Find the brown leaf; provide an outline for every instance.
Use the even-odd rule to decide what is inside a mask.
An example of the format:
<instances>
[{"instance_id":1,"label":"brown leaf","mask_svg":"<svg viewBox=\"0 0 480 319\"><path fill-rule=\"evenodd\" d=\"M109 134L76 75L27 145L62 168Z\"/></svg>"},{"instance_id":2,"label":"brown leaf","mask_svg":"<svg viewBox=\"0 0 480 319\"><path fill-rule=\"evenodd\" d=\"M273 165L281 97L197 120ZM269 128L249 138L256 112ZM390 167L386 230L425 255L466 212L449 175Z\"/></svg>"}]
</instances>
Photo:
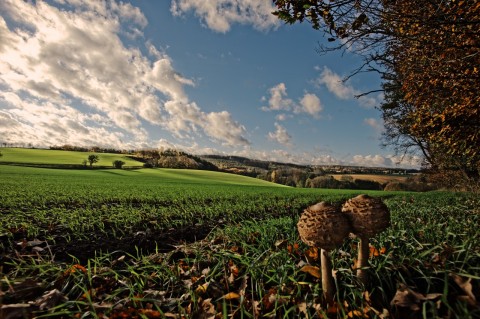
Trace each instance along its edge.
<instances>
[{"instance_id":1,"label":"brown leaf","mask_svg":"<svg viewBox=\"0 0 480 319\"><path fill-rule=\"evenodd\" d=\"M56 289L54 289L50 291L45 293L39 298L35 300L35 305L37 305L41 311L42 310L43 310L52 308L62 302L68 300L64 295L63 293Z\"/></svg>"},{"instance_id":2,"label":"brown leaf","mask_svg":"<svg viewBox=\"0 0 480 319\"><path fill-rule=\"evenodd\" d=\"M263 296L262 301L263 307L264 305L265 310L270 311L273 307L277 298L277 290L273 288L271 288L267 294Z\"/></svg>"},{"instance_id":3,"label":"brown leaf","mask_svg":"<svg viewBox=\"0 0 480 319\"><path fill-rule=\"evenodd\" d=\"M321 278L321 272L319 267L308 265L304 265L300 270L300 271L305 272L317 278Z\"/></svg>"},{"instance_id":4,"label":"brown leaf","mask_svg":"<svg viewBox=\"0 0 480 319\"><path fill-rule=\"evenodd\" d=\"M215 306L212 304L211 299L207 299L203 300L199 300L199 309L194 313L194 317L196 318L203 319L214 319L216 314Z\"/></svg>"},{"instance_id":5,"label":"brown leaf","mask_svg":"<svg viewBox=\"0 0 480 319\"><path fill-rule=\"evenodd\" d=\"M464 301L473 306L475 306L477 302L476 303L476 298L474 294L473 293L473 287L471 283L471 278L464 278L456 274L451 274L452 278L453 278L455 283L462 289L465 294L465 296L459 296L459 300L460 299Z\"/></svg>"},{"instance_id":6,"label":"brown leaf","mask_svg":"<svg viewBox=\"0 0 480 319\"><path fill-rule=\"evenodd\" d=\"M424 295L414 291L403 284L401 284L391 302L391 305L399 307L408 308L413 311L418 311L421 309L420 304L424 301L429 300L433 300L438 298L443 295L439 293L435 293Z\"/></svg>"},{"instance_id":7,"label":"brown leaf","mask_svg":"<svg viewBox=\"0 0 480 319\"><path fill-rule=\"evenodd\" d=\"M305 315L306 318L309 318L307 310L307 306L306 302L302 302L297 305L297 306L300 313Z\"/></svg>"}]
</instances>

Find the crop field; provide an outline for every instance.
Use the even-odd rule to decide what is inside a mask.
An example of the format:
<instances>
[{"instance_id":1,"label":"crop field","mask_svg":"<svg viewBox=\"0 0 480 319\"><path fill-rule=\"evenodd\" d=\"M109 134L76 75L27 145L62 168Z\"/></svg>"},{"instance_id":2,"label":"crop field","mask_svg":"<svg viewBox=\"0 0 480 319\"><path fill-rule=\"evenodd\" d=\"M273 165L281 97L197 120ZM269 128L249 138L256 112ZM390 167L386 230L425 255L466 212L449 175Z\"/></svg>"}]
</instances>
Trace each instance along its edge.
<instances>
[{"instance_id":1,"label":"crop field","mask_svg":"<svg viewBox=\"0 0 480 319\"><path fill-rule=\"evenodd\" d=\"M381 184L385 184L392 181L404 182L407 178L407 176L401 175L386 175L364 174L334 174L332 175L336 180L341 180L343 176L349 176L355 179L367 180L377 182Z\"/></svg>"},{"instance_id":2,"label":"crop field","mask_svg":"<svg viewBox=\"0 0 480 319\"><path fill-rule=\"evenodd\" d=\"M118 160L125 162L125 166L134 167L142 167L143 163L134 160L121 154L103 153L83 152L56 150L38 149L14 148L1 148L0 150L4 156L0 157L0 163L5 162L21 164L54 165L82 165L82 162L87 159L88 155L94 154L99 156L99 162L94 164L94 166L106 166L111 167L113 161Z\"/></svg>"},{"instance_id":3,"label":"crop field","mask_svg":"<svg viewBox=\"0 0 480 319\"><path fill-rule=\"evenodd\" d=\"M247 177L215 172L171 169L105 170L66 170L0 165L0 318L296 318L474 318L480 316L480 200L477 195L462 193L445 193L367 192L372 196L383 198L391 213L391 226L371 240L367 283L362 283L355 276L354 264L358 251L356 238L347 238L341 247L331 252L337 292L334 304L325 304L319 272L319 250L307 246L300 240L296 226L299 216L306 207L320 201L325 201L338 205L362 191L290 188Z\"/></svg>"}]
</instances>

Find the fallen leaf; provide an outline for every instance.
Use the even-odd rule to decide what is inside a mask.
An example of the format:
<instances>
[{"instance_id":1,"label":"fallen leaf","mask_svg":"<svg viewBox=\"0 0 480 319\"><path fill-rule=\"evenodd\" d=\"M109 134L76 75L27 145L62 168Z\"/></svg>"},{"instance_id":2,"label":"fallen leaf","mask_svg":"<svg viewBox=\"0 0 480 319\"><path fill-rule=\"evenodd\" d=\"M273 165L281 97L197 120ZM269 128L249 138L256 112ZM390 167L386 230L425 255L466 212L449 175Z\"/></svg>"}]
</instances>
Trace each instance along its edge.
<instances>
[{"instance_id":1,"label":"fallen leaf","mask_svg":"<svg viewBox=\"0 0 480 319\"><path fill-rule=\"evenodd\" d=\"M321 278L321 271L319 267L308 265L304 265L300 270L300 271L305 272L317 278Z\"/></svg>"},{"instance_id":2,"label":"fallen leaf","mask_svg":"<svg viewBox=\"0 0 480 319\"><path fill-rule=\"evenodd\" d=\"M205 319L214 319L216 314L215 306L212 304L211 299L206 299L204 300L199 300L199 308L193 315L194 318Z\"/></svg>"},{"instance_id":3,"label":"fallen leaf","mask_svg":"<svg viewBox=\"0 0 480 319\"><path fill-rule=\"evenodd\" d=\"M228 293L221 298L224 298L226 300L239 299L240 297L240 295L239 294L234 292L229 292L231 293Z\"/></svg>"},{"instance_id":4,"label":"fallen leaf","mask_svg":"<svg viewBox=\"0 0 480 319\"><path fill-rule=\"evenodd\" d=\"M420 293L414 291L403 284L401 284L391 302L391 305L399 307L408 308L413 311L418 311L421 309L420 304L424 301L431 300L435 300L443 295L439 293L435 293L424 295Z\"/></svg>"},{"instance_id":5,"label":"fallen leaf","mask_svg":"<svg viewBox=\"0 0 480 319\"><path fill-rule=\"evenodd\" d=\"M277 298L277 290L273 288L271 288L267 294L263 296L262 301L262 303L266 311L270 311L273 307Z\"/></svg>"},{"instance_id":6,"label":"fallen leaf","mask_svg":"<svg viewBox=\"0 0 480 319\"><path fill-rule=\"evenodd\" d=\"M471 283L471 278L464 278L456 274L451 275L454 281L462 290L465 294L464 296L459 296L459 299L465 301L469 304L473 306L475 306L477 303L475 295L473 293L473 287Z\"/></svg>"},{"instance_id":7,"label":"fallen leaf","mask_svg":"<svg viewBox=\"0 0 480 319\"><path fill-rule=\"evenodd\" d=\"M309 316L307 310L307 306L306 302L302 302L297 305L299 312L304 314L307 319L309 318Z\"/></svg>"},{"instance_id":8,"label":"fallen leaf","mask_svg":"<svg viewBox=\"0 0 480 319\"><path fill-rule=\"evenodd\" d=\"M54 289L50 291L45 293L39 298L35 300L34 304L38 306L40 310L43 310L52 308L62 302L68 300L64 295L63 293L56 289Z\"/></svg>"},{"instance_id":9,"label":"fallen leaf","mask_svg":"<svg viewBox=\"0 0 480 319\"><path fill-rule=\"evenodd\" d=\"M311 247L305 251L305 256L308 262L313 263L319 260L319 252L318 248L314 247Z\"/></svg>"}]
</instances>

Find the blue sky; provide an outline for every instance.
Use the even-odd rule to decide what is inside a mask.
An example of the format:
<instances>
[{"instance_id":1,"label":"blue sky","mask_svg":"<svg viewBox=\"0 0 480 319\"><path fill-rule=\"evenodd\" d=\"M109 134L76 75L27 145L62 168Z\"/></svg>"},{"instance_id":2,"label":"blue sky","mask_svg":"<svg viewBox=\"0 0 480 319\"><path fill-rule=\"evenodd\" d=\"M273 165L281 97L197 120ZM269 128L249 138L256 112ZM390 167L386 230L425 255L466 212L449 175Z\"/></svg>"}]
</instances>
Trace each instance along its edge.
<instances>
[{"instance_id":1,"label":"blue sky","mask_svg":"<svg viewBox=\"0 0 480 319\"><path fill-rule=\"evenodd\" d=\"M6 0L0 3L0 140L12 143L31 143L37 146L69 144L88 146L95 145L119 148L173 147L195 154L222 154L305 164L331 164L411 167L416 159L398 164L391 151L380 148L379 140L383 125L379 111L374 108L383 99L380 93L356 100L355 95L379 88L379 78L374 74L358 75L346 82L340 81L362 62L353 54L342 52L319 55L316 50L324 38L307 24L285 25L270 14L273 7L270 0L176 0L116 2L67 0L29 1Z\"/></svg>"}]
</instances>

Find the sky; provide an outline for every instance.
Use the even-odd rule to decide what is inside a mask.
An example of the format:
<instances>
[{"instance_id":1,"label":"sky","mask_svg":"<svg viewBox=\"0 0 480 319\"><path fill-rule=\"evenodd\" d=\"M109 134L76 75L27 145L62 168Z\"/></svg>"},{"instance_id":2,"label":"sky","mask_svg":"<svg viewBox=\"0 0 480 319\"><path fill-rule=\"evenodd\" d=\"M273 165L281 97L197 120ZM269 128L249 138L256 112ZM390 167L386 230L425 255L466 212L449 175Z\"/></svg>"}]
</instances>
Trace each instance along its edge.
<instances>
[{"instance_id":1,"label":"sky","mask_svg":"<svg viewBox=\"0 0 480 319\"><path fill-rule=\"evenodd\" d=\"M68 0L34 1L2 0L0 4L0 142L30 144L37 147L68 144L82 146L110 147L119 149L174 148L194 154L215 154L244 156L256 159L316 165L351 165L385 167L418 167L418 158L400 160L391 150L380 148L383 125L380 111L375 108L383 99L379 92L356 99L359 94L381 88L377 74L361 74L343 81L363 61L352 52L335 52L324 55L318 53L319 44L326 42L321 32L313 30L309 24L285 25L270 13L274 10L271 0L134 0L130 1Z\"/></svg>"}]
</instances>

